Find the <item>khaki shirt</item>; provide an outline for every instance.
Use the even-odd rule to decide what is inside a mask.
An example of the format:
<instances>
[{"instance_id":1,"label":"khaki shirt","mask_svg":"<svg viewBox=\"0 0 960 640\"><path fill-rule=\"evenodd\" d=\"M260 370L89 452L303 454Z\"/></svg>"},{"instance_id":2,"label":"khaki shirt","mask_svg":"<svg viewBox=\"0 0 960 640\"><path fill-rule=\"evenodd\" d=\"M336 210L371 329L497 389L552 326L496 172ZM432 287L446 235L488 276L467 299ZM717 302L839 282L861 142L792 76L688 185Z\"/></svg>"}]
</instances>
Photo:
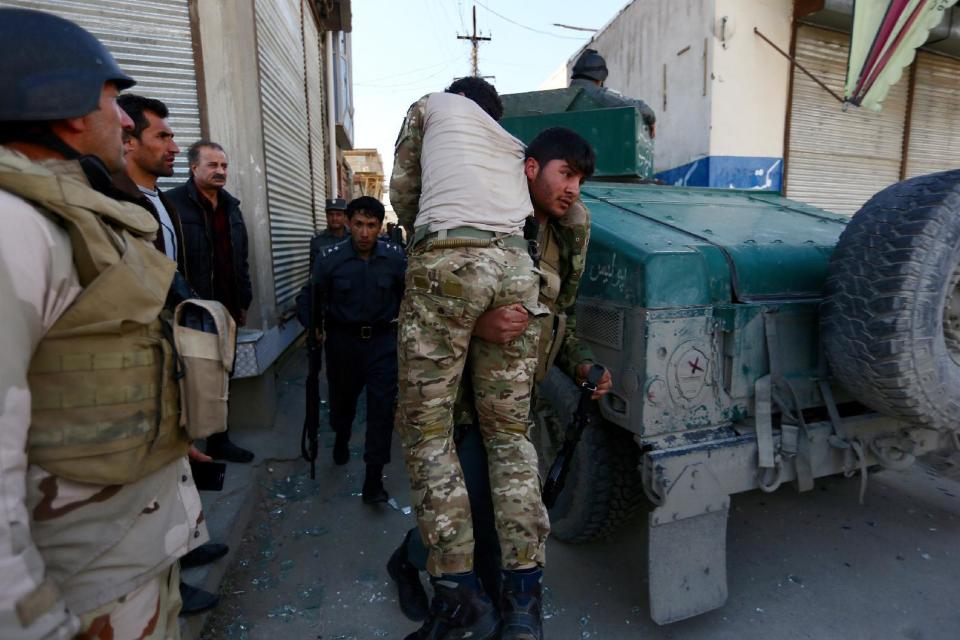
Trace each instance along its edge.
<instances>
[{"instance_id":1,"label":"khaki shirt","mask_svg":"<svg viewBox=\"0 0 960 640\"><path fill-rule=\"evenodd\" d=\"M0 190L0 216L5 230L0 236L0 351L0 498L0 638L70 638L78 628L76 614L92 610L139 587L186 552L208 540L200 501L185 457L132 484L120 486L92 485L65 480L27 463L26 444L31 412L31 396L26 380L31 358L41 338L81 292L66 231L19 197ZM44 163L54 171L77 172L75 163ZM0 153L12 153L0 146Z\"/></svg>"}]
</instances>

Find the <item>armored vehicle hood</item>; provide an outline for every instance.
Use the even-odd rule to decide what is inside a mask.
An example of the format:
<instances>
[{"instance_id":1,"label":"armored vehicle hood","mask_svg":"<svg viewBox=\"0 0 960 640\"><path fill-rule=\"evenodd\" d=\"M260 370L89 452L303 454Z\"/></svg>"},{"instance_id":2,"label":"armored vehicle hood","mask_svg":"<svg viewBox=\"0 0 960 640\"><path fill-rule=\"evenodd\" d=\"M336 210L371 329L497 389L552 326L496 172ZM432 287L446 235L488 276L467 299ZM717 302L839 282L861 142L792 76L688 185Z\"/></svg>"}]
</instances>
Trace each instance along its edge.
<instances>
[{"instance_id":1,"label":"armored vehicle hood","mask_svg":"<svg viewBox=\"0 0 960 640\"><path fill-rule=\"evenodd\" d=\"M689 188L597 182L585 183L580 195L592 214L591 242L580 296L611 301L626 307L663 308L820 297L827 273L828 259L849 218L765 192Z\"/></svg>"}]
</instances>

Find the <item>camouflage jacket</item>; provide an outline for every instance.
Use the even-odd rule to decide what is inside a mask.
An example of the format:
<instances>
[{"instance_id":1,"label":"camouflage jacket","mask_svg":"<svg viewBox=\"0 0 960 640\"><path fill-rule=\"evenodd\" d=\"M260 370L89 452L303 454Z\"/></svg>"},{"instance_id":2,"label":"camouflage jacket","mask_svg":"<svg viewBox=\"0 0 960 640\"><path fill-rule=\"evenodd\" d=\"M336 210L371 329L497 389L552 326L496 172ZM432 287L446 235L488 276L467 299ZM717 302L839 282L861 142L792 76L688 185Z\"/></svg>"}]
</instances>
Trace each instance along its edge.
<instances>
[{"instance_id":1,"label":"camouflage jacket","mask_svg":"<svg viewBox=\"0 0 960 640\"><path fill-rule=\"evenodd\" d=\"M567 317L564 335L558 338L562 340L561 346L554 364L572 378L576 376L576 368L580 363L593 363L593 354L589 347L580 341L576 334L577 324L575 309L575 304L580 282L585 266L586 255L590 234L590 220L589 211L578 199L561 219L551 219L547 224L546 232L552 233L559 247L560 253L561 286L558 297L551 307L557 312L565 313ZM548 356L542 353L537 356L543 358ZM541 302L550 306L541 296Z\"/></svg>"},{"instance_id":2,"label":"camouflage jacket","mask_svg":"<svg viewBox=\"0 0 960 640\"><path fill-rule=\"evenodd\" d=\"M76 614L87 612L131 592L174 563L178 557L207 540L200 501L185 456L132 484L108 486L94 485L65 480L27 462L26 445L31 418L31 398L26 376L37 344L81 292L68 233L29 202L0 189L0 221L17 233L0 233L0 327L0 353L0 495L0 634L0 638L72 638L77 628ZM76 162L49 162L42 165L55 173L75 176L83 187L87 184ZM0 146L0 171L31 164L25 157Z\"/></svg>"},{"instance_id":3,"label":"camouflage jacket","mask_svg":"<svg viewBox=\"0 0 960 640\"><path fill-rule=\"evenodd\" d=\"M390 202L397 216L399 223L406 229L408 238L412 238L415 218L417 214L422 186L420 158L423 140L423 122L428 96L424 96L409 108L395 145L395 156L390 185Z\"/></svg>"},{"instance_id":4,"label":"camouflage jacket","mask_svg":"<svg viewBox=\"0 0 960 640\"><path fill-rule=\"evenodd\" d=\"M539 242L542 247L548 242L556 242L559 249L560 287L556 299L552 300L545 296L545 287L541 286L540 302L551 309L551 315L541 320L549 324L555 313L566 313L566 322L563 335L556 338L561 340L554 365L571 378L575 380L577 365L593 363L593 354L588 345L584 344L576 334L577 324L575 305L580 281L584 271L586 254L590 233L590 222L589 211L579 199L561 219L549 219L547 224L540 227ZM455 423L459 425L472 424L474 420L472 393L467 379L459 391L454 412ZM554 344L541 342L538 361L548 358Z\"/></svg>"}]
</instances>

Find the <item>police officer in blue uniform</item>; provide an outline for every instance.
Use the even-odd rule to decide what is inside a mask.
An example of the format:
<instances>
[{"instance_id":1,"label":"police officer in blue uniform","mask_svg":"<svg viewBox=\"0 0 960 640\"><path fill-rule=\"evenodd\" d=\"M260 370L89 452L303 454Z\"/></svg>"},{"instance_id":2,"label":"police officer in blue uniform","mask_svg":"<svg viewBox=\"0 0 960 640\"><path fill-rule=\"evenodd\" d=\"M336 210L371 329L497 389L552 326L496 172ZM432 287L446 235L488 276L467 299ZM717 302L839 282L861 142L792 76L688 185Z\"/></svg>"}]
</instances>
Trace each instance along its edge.
<instances>
[{"instance_id":1,"label":"police officer in blue uniform","mask_svg":"<svg viewBox=\"0 0 960 640\"><path fill-rule=\"evenodd\" d=\"M364 196L350 202L346 207L351 239L325 248L314 262L309 295L298 300L301 323L309 327L309 304L314 304L315 329L323 336L327 354L327 375L330 400L330 423L336 434L333 456L335 464L342 465L349 461L349 441L359 393L367 387L367 423L364 456L366 475L362 491L363 501L369 504L386 501L389 497L382 484L383 466L389 462L397 389L397 316L404 289L406 258L401 248L379 239L384 217L384 207L376 198Z\"/></svg>"},{"instance_id":2,"label":"police officer in blue uniform","mask_svg":"<svg viewBox=\"0 0 960 640\"><path fill-rule=\"evenodd\" d=\"M310 262L311 270L317 256L327 247L345 240L348 235L348 230L346 222L346 201L340 198L326 199L325 211L327 227L312 238L310 244Z\"/></svg>"}]
</instances>

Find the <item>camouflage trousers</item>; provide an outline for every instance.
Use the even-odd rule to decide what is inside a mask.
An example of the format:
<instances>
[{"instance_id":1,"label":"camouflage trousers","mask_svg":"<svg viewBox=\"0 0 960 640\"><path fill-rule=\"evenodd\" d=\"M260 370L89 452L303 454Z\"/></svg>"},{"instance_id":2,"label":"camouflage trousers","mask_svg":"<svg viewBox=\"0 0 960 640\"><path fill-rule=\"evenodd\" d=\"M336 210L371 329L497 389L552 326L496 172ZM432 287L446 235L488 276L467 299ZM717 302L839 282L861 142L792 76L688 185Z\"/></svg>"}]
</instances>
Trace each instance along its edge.
<instances>
[{"instance_id":1,"label":"camouflage trousers","mask_svg":"<svg viewBox=\"0 0 960 640\"><path fill-rule=\"evenodd\" d=\"M76 640L179 640L180 636L178 617L181 606L179 587L179 564L175 561L171 566L132 592L114 601L81 615L81 629Z\"/></svg>"},{"instance_id":2,"label":"camouflage trousers","mask_svg":"<svg viewBox=\"0 0 960 640\"><path fill-rule=\"evenodd\" d=\"M492 497L504 569L542 564L549 523L541 498L536 452L528 437L530 400L536 363L540 323L530 322L524 334L507 344L499 345L471 337L477 318L488 309L519 302L535 315L544 310L537 301L539 281L527 252L495 245L487 248L446 248L410 255L406 277L406 292L401 306L398 353L399 393L396 426L402 439L419 529L429 549L428 570L434 576L473 570L474 542L469 499L453 441L453 411L465 365L472 381L476 411L487 455Z\"/></svg>"}]
</instances>

